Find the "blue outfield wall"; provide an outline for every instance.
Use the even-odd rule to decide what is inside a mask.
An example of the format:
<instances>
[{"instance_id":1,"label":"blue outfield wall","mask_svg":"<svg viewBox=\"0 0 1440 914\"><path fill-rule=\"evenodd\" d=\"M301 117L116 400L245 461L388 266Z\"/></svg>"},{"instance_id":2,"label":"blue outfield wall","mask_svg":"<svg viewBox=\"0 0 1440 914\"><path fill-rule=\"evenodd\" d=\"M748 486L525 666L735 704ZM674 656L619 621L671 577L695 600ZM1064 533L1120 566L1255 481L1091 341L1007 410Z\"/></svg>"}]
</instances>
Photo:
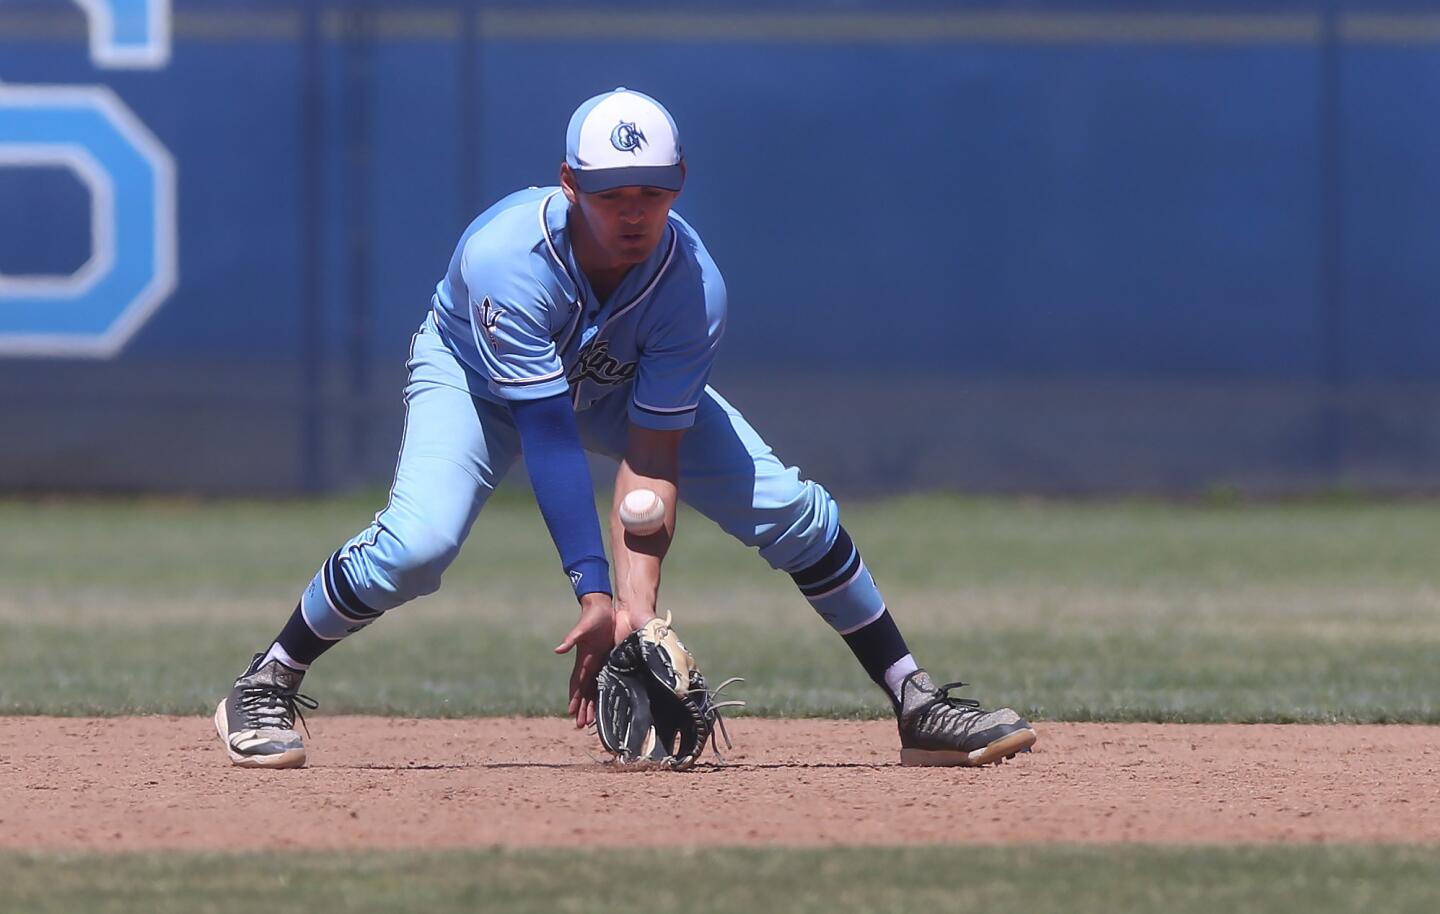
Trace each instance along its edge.
<instances>
[{"instance_id":1,"label":"blue outfield wall","mask_svg":"<svg viewBox=\"0 0 1440 914\"><path fill-rule=\"evenodd\" d=\"M1330 488L1440 489L1440 3L1243 2L989 2L555 3L110 0L108 19L69 0L9 0L0 6L0 489L314 492L387 481L398 441L405 351L461 228L492 200L522 185L554 183L568 114L586 96L623 84L660 96L680 121L691 172L679 209L700 229L731 287L731 320L715 381L789 459L842 492L929 488L1053 492L1194 492L1221 485L1262 492Z\"/></svg>"}]
</instances>

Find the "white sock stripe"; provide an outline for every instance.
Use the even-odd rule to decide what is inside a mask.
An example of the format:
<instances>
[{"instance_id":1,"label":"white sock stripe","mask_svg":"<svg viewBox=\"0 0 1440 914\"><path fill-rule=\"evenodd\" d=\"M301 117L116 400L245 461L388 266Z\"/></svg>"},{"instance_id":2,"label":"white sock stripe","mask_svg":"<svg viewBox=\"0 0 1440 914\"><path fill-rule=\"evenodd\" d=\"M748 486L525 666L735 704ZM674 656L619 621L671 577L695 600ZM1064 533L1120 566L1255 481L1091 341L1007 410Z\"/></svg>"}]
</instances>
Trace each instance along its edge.
<instances>
[{"instance_id":1,"label":"white sock stripe","mask_svg":"<svg viewBox=\"0 0 1440 914\"><path fill-rule=\"evenodd\" d=\"M373 621L380 613L361 614L344 605L340 597L338 585L334 583L334 575L340 573L338 567L331 569L339 563L337 557L331 557L321 569L322 589L325 593L327 603L332 610L346 619L355 622Z\"/></svg>"},{"instance_id":2,"label":"white sock stripe","mask_svg":"<svg viewBox=\"0 0 1440 914\"><path fill-rule=\"evenodd\" d=\"M821 587L845 574L852 566L858 558L858 547L852 544L851 552L843 563L838 567L836 571L826 577L809 584L801 585L802 593L816 587Z\"/></svg>"},{"instance_id":3,"label":"white sock stripe","mask_svg":"<svg viewBox=\"0 0 1440 914\"><path fill-rule=\"evenodd\" d=\"M323 582L327 595L327 601L332 607L348 618L354 618L348 607L342 608L342 603L337 586L334 580L334 558L333 556L322 566Z\"/></svg>"},{"instance_id":4,"label":"white sock stripe","mask_svg":"<svg viewBox=\"0 0 1440 914\"><path fill-rule=\"evenodd\" d=\"M342 638L335 638L327 636L319 632L304 613L302 608L301 618L308 630L316 637L326 641L338 641Z\"/></svg>"},{"instance_id":5,"label":"white sock stripe","mask_svg":"<svg viewBox=\"0 0 1440 914\"><path fill-rule=\"evenodd\" d=\"M334 614L342 615L336 607L330 593L330 586L326 569L327 561L326 565L323 565L318 574L322 586L321 591L327 606Z\"/></svg>"},{"instance_id":6,"label":"white sock stripe","mask_svg":"<svg viewBox=\"0 0 1440 914\"><path fill-rule=\"evenodd\" d=\"M873 623L882 615L886 612L887 608L882 602L880 609L873 615L858 624L842 630L837 630L837 633L843 636L851 634Z\"/></svg>"},{"instance_id":7,"label":"white sock stripe","mask_svg":"<svg viewBox=\"0 0 1440 914\"><path fill-rule=\"evenodd\" d=\"M276 640L271 646L262 660L261 665L276 659L283 665L296 670L305 671L309 669L309 664L302 663L291 657L281 644Z\"/></svg>"},{"instance_id":8,"label":"white sock stripe","mask_svg":"<svg viewBox=\"0 0 1440 914\"><path fill-rule=\"evenodd\" d=\"M855 571L848 579L831 589L819 594L807 595L807 599L813 604L815 601L829 597L847 588L857 580L866 571L866 567L863 561L861 561Z\"/></svg>"},{"instance_id":9,"label":"white sock stripe","mask_svg":"<svg viewBox=\"0 0 1440 914\"><path fill-rule=\"evenodd\" d=\"M891 692L898 703L903 697L900 693L904 681L907 676L919 669L918 665L912 654L907 654L888 667L883 674L887 689Z\"/></svg>"}]
</instances>

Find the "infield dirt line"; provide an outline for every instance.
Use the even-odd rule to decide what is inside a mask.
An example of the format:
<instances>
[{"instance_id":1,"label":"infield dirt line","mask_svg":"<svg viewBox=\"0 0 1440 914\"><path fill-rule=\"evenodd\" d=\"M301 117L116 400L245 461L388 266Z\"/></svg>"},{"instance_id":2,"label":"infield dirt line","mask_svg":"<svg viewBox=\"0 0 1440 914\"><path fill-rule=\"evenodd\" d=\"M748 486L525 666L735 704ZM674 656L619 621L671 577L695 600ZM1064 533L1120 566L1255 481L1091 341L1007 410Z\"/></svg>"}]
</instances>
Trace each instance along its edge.
<instances>
[{"instance_id":1,"label":"infield dirt line","mask_svg":"<svg viewBox=\"0 0 1440 914\"><path fill-rule=\"evenodd\" d=\"M1035 752L986 770L900 768L892 723L734 718L728 766L708 762L689 772L619 772L603 763L595 737L555 718L427 720L334 716L313 722L309 767L291 772L232 769L207 717L96 718L0 717L0 848L34 850L220 850L595 846L648 840L633 828L633 810L663 803L678 830L648 837L657 843L690 845L1125 842L1194 843L1279 842L1440 842L1440 726L1039 724Z\"/></svg>"}]
</instances>

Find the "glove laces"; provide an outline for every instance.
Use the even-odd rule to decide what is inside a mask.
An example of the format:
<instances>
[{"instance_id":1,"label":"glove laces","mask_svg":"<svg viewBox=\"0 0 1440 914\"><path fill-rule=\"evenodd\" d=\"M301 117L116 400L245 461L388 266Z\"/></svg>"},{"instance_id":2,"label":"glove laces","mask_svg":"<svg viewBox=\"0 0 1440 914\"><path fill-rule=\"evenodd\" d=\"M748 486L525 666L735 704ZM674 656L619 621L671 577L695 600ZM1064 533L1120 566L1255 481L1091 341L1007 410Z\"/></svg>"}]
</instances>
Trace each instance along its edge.
<instances>
[{"instance_id":1,"label":"glove laces","mask_svg":"<svg viewBox=\"0 0 1440 914\"><path fill-rule=\"evenodd\" d=\"M743 677L730 677L713 689L701 687L690 689L691 694L698 692L703 693L706 700L704 704L706 719L712 722L725 740L727 751L734 748L726 728L720 709L725 708L745 707L746 701L737 699L717 702L715 698L727 687L733 684L746 682ZM710 742L712 751L722 762L726 761L713 738Z\"/></svg>"}]
</instances>

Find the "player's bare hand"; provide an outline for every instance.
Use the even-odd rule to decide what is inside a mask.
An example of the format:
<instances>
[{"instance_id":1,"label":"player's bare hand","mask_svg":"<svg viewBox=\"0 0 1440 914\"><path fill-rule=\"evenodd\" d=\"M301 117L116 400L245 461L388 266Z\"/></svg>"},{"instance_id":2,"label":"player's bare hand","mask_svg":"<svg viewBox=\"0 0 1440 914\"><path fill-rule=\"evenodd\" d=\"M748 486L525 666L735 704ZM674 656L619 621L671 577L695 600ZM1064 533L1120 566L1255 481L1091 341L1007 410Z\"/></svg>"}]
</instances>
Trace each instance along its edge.
<instances>
[{"instance_id":1,"label":"player's bare hand","mask_svg":"<svg viewBox=\"0 0 1440 914\"><path fill-rule=\"evenodd\" d=\"M580 619L554 651L559 655L575 650L575 659L569 685L569 714L574 717L577 729L595 722L596 691L596 678L616 642L616 615L610 596L603 594L595 593L582 596Z\"/></svg>"},{"instance_id":2,"label":"player's bare hand","mask_svg":"<svg viewBox=\"0 0 1440 914\"><path fill-rule=\"evenodd\" d=\"M635 605L628 605L617 601L615 605L614 619L615 629L615 643L617 644L632 632L643 628L645 624L656 617L656 613L653 607L643 607Z\"/></svg>"}]
</instances>

